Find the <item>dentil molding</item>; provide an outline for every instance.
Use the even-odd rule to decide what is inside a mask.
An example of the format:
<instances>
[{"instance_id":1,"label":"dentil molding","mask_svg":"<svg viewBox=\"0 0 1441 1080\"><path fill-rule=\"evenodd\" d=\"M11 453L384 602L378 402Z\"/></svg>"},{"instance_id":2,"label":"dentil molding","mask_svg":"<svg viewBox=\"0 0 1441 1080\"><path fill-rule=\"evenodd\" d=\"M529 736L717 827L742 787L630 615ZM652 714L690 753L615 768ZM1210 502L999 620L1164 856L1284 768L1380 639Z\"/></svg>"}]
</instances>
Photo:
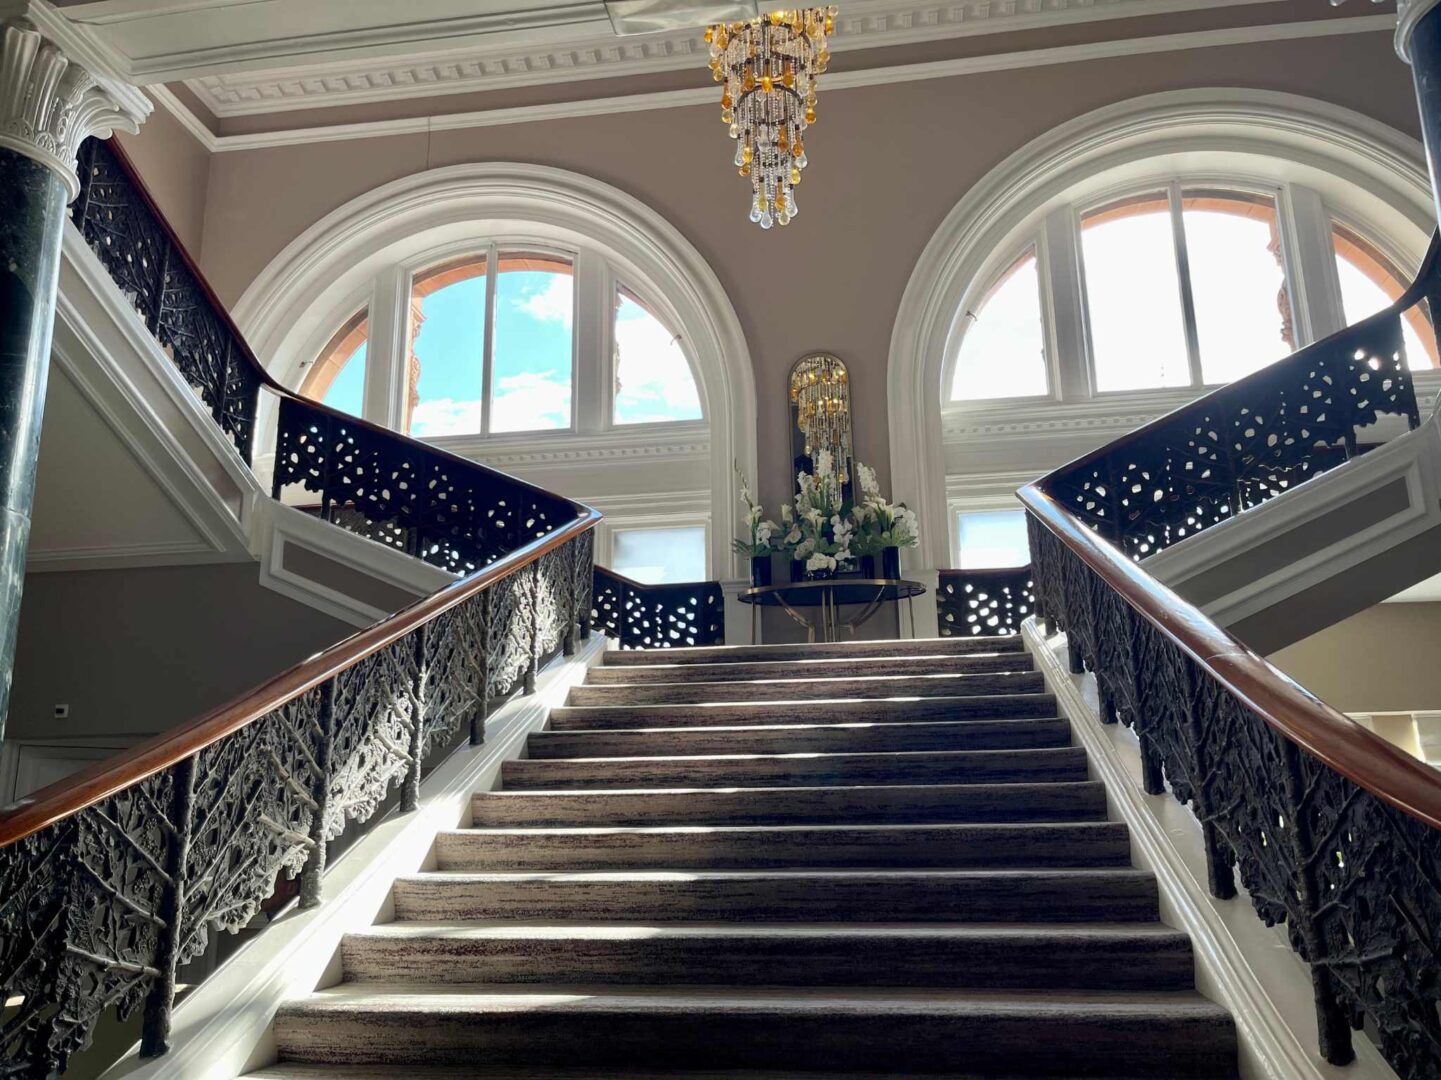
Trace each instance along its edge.
<instances>
[{"instance_id":1,"label":"dentil molding","mask_svg":"<svg viewBox=\"0 0 1441 1080\"><path fill-rule=\"evenodd\" d=\"M48 39L26 18L12 18L0 25L0 145L41 163L58 175L66 183L71 200L80 192L75 160L80 144L91 135L109 137L115 128L135 133L149 110L148 102L140 109L136 95L117 94L102 84L99 77L69 57L63 49Z\"/></svg>"},{"instance_id":2,"label":"dentil molding","mask_svg":"<svg viewBox=\"0 0 1441 1080\"><path fill-rule=\"evenodd\" d=\"M222 70L188 76L185 81L215 115L224 117L501 89L574 80L612 78L703 66L708 50L697 28L617 38L601 3L596 3L592 19L574 11L569 27L535 26L532 42L518 47L513 35L494 34L500 44L482 43L458 53L455 41L429 40L432 54L415 56L415 26L407 27L408 56L352 59L341 48L342 31L304 43L304 62L289 58L289 46L271 42L273 49L286 51L259 70L232 70L244 60L252 67L263 43L204 50L203 63ZM914 0L870 0L861 8L843 7L838 17L832 50L880 48L968 35L1266 2L1270 0L959 0L919 3ZM188 56L146 57L145 70L133 72L145 82L172 79L202 58L198 50ZM375 28L366 42L372 44L385 31ZM424 20L416 20L422 35L428 32ZM505 29L515 30L514 18L507 20ZM102 37L107 27L95 27Z\"/></svg>"}]
</instances>

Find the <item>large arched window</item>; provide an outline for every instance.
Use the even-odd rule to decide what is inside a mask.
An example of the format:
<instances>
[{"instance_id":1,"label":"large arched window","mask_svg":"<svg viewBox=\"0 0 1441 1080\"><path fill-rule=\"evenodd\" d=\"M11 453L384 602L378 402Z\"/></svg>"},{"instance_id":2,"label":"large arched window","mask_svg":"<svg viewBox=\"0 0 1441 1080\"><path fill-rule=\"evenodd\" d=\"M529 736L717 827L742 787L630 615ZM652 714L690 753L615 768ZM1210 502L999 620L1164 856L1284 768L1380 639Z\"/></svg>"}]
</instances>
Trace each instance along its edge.
<instances>
[{"instance_id":1,"label":"large arched window","mask_svg":"<svg viewBox=\"0 0 1441 1080\"><path fill-rule=\"evenodd\" d=\"M1293 278L1308 279L1311 306L1331 309L1333 326L1357 321L1397 300L1410 281L1379 240L1336 220L1329 223L1335 256L1335 276L1287 265L1306 248L1294 234L1312 225L1280 210L1282 189L1176 178L1068 203L1022 234L1018 247L999 257L978 302L961 313L946 400L954 404L1018 398L1095 397L1120 392L1198 389L1232 382L1292 353L1300 344L1293 316ZM1403 327L1406 362L1413 370L1437 368L1436 337L1423 310L1415 309ZM1066 253L1042 270L1040 254L1059 246ZM1047 342L1067 339L1072 351L1059 355Z\"/></svg>"}]
</instances>

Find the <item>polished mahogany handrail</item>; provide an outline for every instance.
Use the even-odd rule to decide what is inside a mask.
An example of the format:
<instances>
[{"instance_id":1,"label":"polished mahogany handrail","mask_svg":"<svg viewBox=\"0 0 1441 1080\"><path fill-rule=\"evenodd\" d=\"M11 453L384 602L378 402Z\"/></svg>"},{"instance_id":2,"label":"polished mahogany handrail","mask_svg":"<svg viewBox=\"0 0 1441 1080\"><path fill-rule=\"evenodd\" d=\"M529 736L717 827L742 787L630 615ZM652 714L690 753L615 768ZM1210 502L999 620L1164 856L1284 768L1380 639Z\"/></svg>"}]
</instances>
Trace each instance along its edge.
<instances>
[{"instance_id":1,"label":"polished mahogany handrail","mask_svg":"<svg viewBox=\"0 0 1441 1080\"><path fill-rule=\"evenodd\" d=\"M1441 775L1317 698L1145 571L1142 566L1076 519L1044 490L1047 477L1021 488L1019 498L1036 518L1149 623L1277 732L1329 767L1382 800L1431 827L1441 829Z\"/></svg>"},{"instance_id":2,"label":"polished mahogany handrail","mask_svg":"<svg viewBox=\"0 0 1441 1080\"><path fill-rule=\"evenodd\" d=\"M493 584L593 528L601 518L600 512L586 507L575 519L468 576L447 585L208 712L0 809L0 847L7 846L193 755L233 733L390 644Z\"/></svg>"}]
</instances>

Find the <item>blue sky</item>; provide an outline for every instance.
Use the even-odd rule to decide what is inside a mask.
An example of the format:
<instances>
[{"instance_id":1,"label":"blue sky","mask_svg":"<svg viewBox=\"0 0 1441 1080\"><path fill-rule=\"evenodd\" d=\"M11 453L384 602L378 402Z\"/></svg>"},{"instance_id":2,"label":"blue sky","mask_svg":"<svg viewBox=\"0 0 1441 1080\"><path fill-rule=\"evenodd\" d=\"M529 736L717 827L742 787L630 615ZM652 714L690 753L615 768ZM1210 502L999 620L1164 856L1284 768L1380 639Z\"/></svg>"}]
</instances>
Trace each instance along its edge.
<instances>
[{"instance_id":1,"label":"blue sky","mask_svg":"<svg viewBox=\"0 0 1441 1080\"><path fill-rule=\"evenodd\" d=\"M573 330L573 278L568 274L520 269L502 273L497 282L491 426L493 433L566 428L571 422L571 341ZM485 315L485 278L476 277L442 288L423 300L424 319L414 346L422 369L411 434L421 437L478 432L480 426ZM622 295L616 317L619 387L616 399L616 423L658 422L701 418L696 388L683 352L671 333L640 305ZM326 397L326 403L355 413L360 410L365 355L363 346L336 379Z\"/></svg>"}]
</instances>

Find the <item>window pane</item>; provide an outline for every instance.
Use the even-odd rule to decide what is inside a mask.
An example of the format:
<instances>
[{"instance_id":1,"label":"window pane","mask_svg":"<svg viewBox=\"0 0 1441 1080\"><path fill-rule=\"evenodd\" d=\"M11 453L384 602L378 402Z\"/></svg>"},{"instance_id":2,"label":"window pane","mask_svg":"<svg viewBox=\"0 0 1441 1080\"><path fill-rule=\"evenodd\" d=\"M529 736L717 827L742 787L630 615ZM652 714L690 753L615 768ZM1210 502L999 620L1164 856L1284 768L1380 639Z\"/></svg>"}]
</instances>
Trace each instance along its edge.
<instances>
[{"instance_id":1,"label":"window pane","mask_svg":"<svg viewBox=\"0 0 1441 1080\"><path fill-rule=\"evenodd\" d=\"M1097 390L1110 391L1190 385L1190 376L1170 214L1166 194L1159 193L1122 200L1086 214L1082 220L1082 250Z\"/></svg>"},{"instance_id":2,"label":"window pane","mask_svg":"<svg viewBox=\"0 0 1441 1080\"><path fill-rule=\"evenodd\" d=\"M471 258L434 268L416 276L412 285L409 383L407 429L411 435L421 438L481 432L482 412L486 279L486 260Z\"/></svg>"},{"instance_id":3,"label":"window pane","mask_svg":"<svg viewBox=\"0 0 1441 1080\"><path fill-rule=\"evenodd\" d=\"M1375 246L1345 227L1335 224L1333 232L1344 316L1348 324L1354 323L1390 305L1402 296L1409 284ZM1412 369L1437 367L1437 349L1430 323L1420 308L1413 308L1403 317L1402 328L1407 367Z\"/></svg>"},{"instance_id":4,"label":"window pane","mask_svg":"<svg viewBox=\"0 0 1441 1080\"><path fill-rule=\"evenodd\" d=\"M570 262L552 256L514 253L503 255L497 282L491 416L491 432L511 432L566 428L571 426L574 285Z\"/></svg>"},{"instance_id":5,"label":"window pane","mask_svg":"<svg viewBox=\"0 0 1441 1080\"><path fill-rule=\"evenodd\" d=\"M646 584L658 584L702 581L706 578L705 527L631 529L616 531L613 538L613 567L617 572Z\"/></svg>"},{"instance_id":6,"label":"window pane","mask_svg":"<svg viewBox=\"0 0 1441 1080\"><path fill-rule=\"evenodd\" d=\"M975 400L995 398L1043 396L1048 392L1045 350L1036 255L1031 248L1001 276L973 312L966 312L971 324L966 328L957 358L951 390L951 400Z\"/></svg>"},{"instance_id":7,"label":"window pane","mask_svg":"<svg viewBox=\"0 0 1441 1080\"><path fill-rule=\"evenodd\" d=\"M703 418L697 390L690 366L677 338L634 296L623 288L618 290L615 320L614 423L625 424L697 420Z\"/></svg>"},{"instance_id":8,"label":"window pane","mask_svg":"<svg viewBox=\"0 0 1441 1080\"><path fill-rule=\"evenodd\" d=\"M1281 263L1274 201L1263 197L1195 190L1183 196L1183 220L1204 382L1208 384L1229 383L1294 352L1289 306Z\"/></svg>"},{"instance_id":9,"label":"window pane","mask_svg":"<svg viewBox=\"0 0 1441 1080\"><path fill-rule=\"evenodd\" d=\"M960 512L956 514L959 551L959 569L982 569L1026 566L1030 561L1025 515L1021 509L1000 511Z\"/></svg>"},{"instance_id":10,"label":"window pane","mask_svg":"<svg viewBox=\"0 0 1441 1080\"><path fill-rule=\"evenodd\" d=\"M368 322L366 311L362 310L345 323L327 344L303 380L300 389L301 395L355 416L362 416L367 354Z\"/></svg>"}]
</instances>

